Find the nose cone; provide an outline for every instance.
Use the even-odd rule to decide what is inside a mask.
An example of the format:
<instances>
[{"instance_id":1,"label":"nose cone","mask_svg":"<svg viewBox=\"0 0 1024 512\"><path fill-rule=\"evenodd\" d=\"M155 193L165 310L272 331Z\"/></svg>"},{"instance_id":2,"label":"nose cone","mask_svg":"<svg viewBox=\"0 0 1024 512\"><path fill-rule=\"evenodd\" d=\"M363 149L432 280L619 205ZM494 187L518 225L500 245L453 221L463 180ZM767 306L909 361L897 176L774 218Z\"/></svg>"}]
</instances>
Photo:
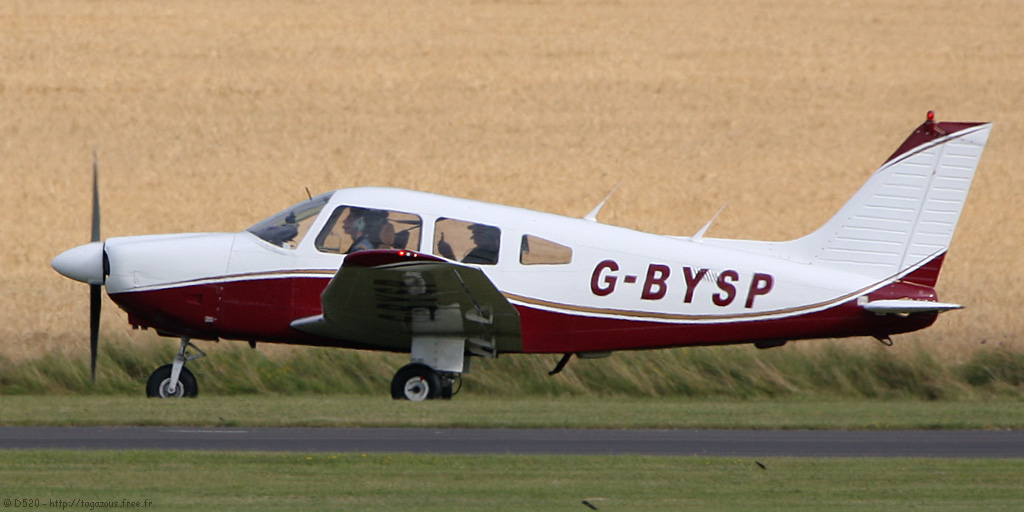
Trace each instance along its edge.
<instances>
[{"instance_id":1,"label":"nose cone","mask_svg":"<svg viewBox=\"0 0 1024 512\"><path fill-rule=\"evenodd\" d=\"M93 242L66 251L60 254L52 260L51 265L57 272L71 279L92 285L102 285L104 281L103 258L104 242Z\"/></svg>"}]
</instances>

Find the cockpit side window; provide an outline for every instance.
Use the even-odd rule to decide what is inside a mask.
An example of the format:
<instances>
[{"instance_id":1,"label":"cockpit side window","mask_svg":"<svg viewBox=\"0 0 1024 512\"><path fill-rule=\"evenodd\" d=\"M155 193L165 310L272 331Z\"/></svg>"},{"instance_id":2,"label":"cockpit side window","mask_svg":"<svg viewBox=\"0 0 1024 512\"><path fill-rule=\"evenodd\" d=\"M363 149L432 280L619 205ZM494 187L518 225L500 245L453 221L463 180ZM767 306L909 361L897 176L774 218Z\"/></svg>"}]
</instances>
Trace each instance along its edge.
<instances>
[{"instance_id":1,"label":"cockpit side window","mask_svg":"<svg viewBox=\"0 0 1024 512\"><path fill-rule=\"evenodd\" d=\"M552 264L567 264L572 262L572 249L568 247L555 242L531 235L524 235L521 242L520 261L523 265Z\"/></svg>"},{"instance_id":2,"label":"cockpit side window","mask_svg":"<svg viewBox=\"0 0 1024 512\"><path fill-rule=\"evenodd\" d=\"M333 192L329 192L315 197L297 204L248 228L247 231L275 246L291 249L295 249L306 234L319 213L327 203Z\"/></svg>"},{"instance_id":3,"label":"cockpit side window","mask_svg":"<svg viewBox=\"0 0 1024 512\"><path fill-rule=\"evenodd\" d=\"M436 221L433 253L448 259L474 264L491 265L497 264L500 245L500 229L494 226L449 218L441 218Z\"/></svg>"},{"instance_id":4,"label":"cockpit side window","mask_svg":"<svg viewBox=\"0 0 1024 512\"><path fill-rule=\"evenodd\" d=\"M346 254L362 250L381 249L405 249L418 250L421 235L422 219L417 215L403 212L348 206L340 206L334 210L323 228L317 236L315 246L321 252L339 254Z\"/></svg>"}]
</instances>

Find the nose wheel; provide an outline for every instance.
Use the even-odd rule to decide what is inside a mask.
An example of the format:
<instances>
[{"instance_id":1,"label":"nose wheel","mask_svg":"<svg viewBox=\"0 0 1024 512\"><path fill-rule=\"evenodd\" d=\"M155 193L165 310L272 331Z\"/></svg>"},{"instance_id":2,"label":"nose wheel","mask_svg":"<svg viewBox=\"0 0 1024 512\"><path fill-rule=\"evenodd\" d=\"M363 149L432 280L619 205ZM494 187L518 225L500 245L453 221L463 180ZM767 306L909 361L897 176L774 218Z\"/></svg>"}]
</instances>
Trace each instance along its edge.
<instances>
[{"instance_id":1,"label":"nose wheel","mask_svg":"<svg viewBox=\"0 0 1024 512\"><path fill-rule=\"evenodd\" d=\"M191 398L196 397L198 393L198 386L194 375L184 366L186 362L207 356L204 352L190 342L190 338L184 337L181 340L181 347L173 362L158 368L149 377L146 388L147 397L154 398L180 398L184 397ZM195 354L189 354L189 348L195 351Z\"/></svg>"},{"instance_id":2,"label":"nose wheel","mask_svg":"<svg viewBox=\"0 0 1024 512\"><path fill-rule=\"evenodd\" d=\"M198 389L197 382L193 374L186 368L181 369L177 383L172 385L171 375L173 370L171 363L160 367L151 374L146 386L147 397L156 398L179 398L186 397L190 398L198 396Z\"/></svg>"}]
</instances>

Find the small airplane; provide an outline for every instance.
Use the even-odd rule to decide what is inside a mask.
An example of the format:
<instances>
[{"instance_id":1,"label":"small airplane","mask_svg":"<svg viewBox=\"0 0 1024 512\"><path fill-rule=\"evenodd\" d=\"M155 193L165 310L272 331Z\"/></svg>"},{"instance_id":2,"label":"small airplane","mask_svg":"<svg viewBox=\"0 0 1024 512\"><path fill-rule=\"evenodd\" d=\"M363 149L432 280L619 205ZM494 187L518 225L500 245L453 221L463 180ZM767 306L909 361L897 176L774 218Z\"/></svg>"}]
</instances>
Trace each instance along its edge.
<instances>
[{"instance_id":1,"label":"small airplane","mask_svg":"<svg viewBox=\"0 0 1024 512\"><path fill-rule=\"evenodd\" d=\"M780 346L791 340L869 336L891 345L891 336L931 326L939 314L962 306L938 301L935 286L992 125L988 123L936 122L932 112L841 209L821 227L803 238L780 242L705 238L709 223L693 236L665 236L603 224L595 220L604 202L581 219L426 193L388 188L349 188L313 196L238 233L172 234L101 239L96 163L94 154L92 241L58 255L51 264L60 274L91 285L91 371L94 380L102 287L135 328L152 328L160 335L180 338L180 349L172 363L157 368L147 382L148 397L195 397L199 387L185 363L205 355L191 340L235 340L317 346L410 353L410 363L397 371L390 386L393 399L450 399L473 357L495 358L502 354L562 354L551 374L559 373L572 358L604 357L615 351L751 343L760 349Z\"/></svg>"}]
</instances>

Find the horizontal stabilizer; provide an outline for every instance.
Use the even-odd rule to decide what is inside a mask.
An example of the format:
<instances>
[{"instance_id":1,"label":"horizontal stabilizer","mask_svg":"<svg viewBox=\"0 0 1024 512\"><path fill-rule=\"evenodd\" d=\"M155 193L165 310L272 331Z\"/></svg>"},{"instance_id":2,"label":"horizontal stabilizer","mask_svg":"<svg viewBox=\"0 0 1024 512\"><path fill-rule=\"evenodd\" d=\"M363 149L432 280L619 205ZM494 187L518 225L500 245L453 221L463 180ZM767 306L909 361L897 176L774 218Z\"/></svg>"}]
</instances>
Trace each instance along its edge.
<instances>
[{"instance_id":1,"label":"horizontal stabilizer","mask_svg":"<svg viewBox=\"0 0 1024 512\"><path fill-rule=\"evenodd\" d=\"M860 305L865 309L877 314L908 314L934 312L941 312L958 309L963 309L962 305L957 304L918 300L902 299L897 300L881 300L866 302Z\"/></svg>"}]
</instances>

